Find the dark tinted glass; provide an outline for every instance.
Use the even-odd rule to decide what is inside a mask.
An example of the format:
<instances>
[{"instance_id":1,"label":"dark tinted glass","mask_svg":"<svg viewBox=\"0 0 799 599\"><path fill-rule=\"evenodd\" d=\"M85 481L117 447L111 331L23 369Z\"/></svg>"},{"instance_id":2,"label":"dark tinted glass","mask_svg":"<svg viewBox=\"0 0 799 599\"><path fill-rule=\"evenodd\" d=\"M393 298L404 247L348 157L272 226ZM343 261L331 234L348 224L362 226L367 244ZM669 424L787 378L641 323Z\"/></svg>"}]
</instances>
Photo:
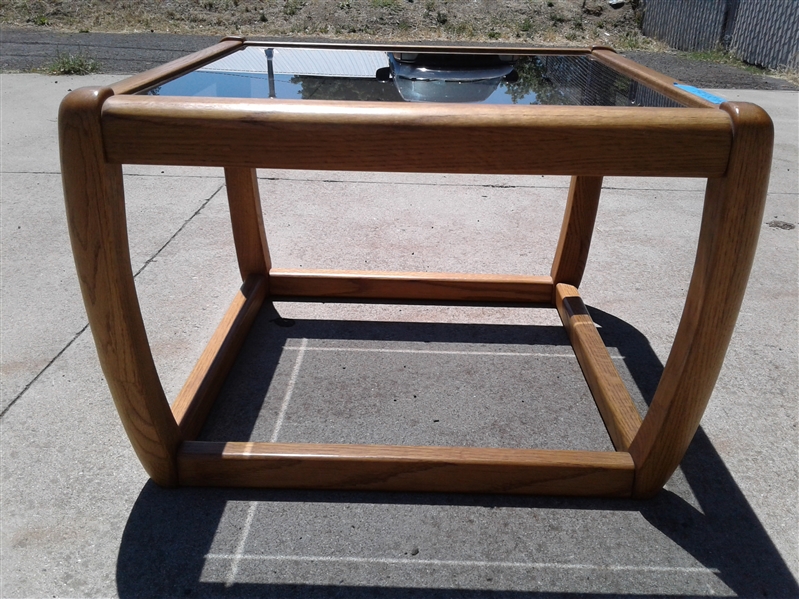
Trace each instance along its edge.
<instances>
[{"instance_id":1,"label":"dark tinted glass","mask_svg":"<svg viewBox=\"0 0 799 599\"><path fill-rule=\"evenodd\" d=\"M678 103L614 71L587 55L542 55L538 56L392 53L364 50L330 50L324 49L248 46L201 68L144 92L152 95L365 101L455 102L460 103L577 105L592 106L644 106L677 107Z\"/></svg>"}]
</instances>

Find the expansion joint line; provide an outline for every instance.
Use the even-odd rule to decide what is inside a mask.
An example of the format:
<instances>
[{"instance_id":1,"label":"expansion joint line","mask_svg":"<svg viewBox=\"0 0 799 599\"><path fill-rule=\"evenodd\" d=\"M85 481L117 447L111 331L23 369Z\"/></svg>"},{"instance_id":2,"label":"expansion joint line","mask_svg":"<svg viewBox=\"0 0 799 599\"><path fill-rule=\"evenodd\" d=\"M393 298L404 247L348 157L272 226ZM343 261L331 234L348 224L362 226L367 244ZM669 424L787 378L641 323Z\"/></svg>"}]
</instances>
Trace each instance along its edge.
<instances>
[{"instance_id":1,"label":"expansion joint line","mask_svg":"<svg viewBox=\"0 0 799 599\"><path fill-rule=\"evenodd\" d=\"M10 409L28 390L64 353L90 326L87 322L65 345L24 387L4 409L0 413L0 419L2 419ZM226 186L222 184L205 200L197 210L184 221L181 225L157 251L145 261L143 265L133 274L134 280L151 263L157 258L160 254L185 228L207 205Z\"/></svg>"}]
</instances>

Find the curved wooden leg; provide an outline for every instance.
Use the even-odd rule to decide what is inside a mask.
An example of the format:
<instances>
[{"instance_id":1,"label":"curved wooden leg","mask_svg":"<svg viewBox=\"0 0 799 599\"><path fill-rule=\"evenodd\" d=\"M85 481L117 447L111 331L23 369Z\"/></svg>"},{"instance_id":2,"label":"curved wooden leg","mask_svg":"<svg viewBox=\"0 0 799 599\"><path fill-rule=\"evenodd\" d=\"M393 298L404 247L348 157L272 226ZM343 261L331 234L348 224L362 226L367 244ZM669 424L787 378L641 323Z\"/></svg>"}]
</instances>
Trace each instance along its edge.
<instances>
[{"instance_id":1,"label":"curved wooden leg","mask_svg":"<svg viewBox=\"0 0 799 599\"><path fill-rule=\"evenodd\" d=\"M61 103L59 114L59 135L63 186L72 248L87 313L101 365L126 432L144 468L156 483L166 486L177 485L176 455L179 439L178 429L163 391L153 360L139 306L131 268L126 223L121 165L105 163L101 125L101 109L104 101L113 94L111 88L83 88L70 93Z\"/></svg>"},{"instance_id":2,"label":"curved wooden leg","mask_svg":"<svg viewBox=\"0 0 799 599\"><path fill-rule=\"evenodd\" d=\"M551 271L554 286L561 283L579 287L587 261L602 185L603 176L573 176L571 182L570 189L559 240Z\"/></svg>"},{"instance_id":3,"label":"curved wooden leg","mask_svg":"<svg viewBox=\"0 0 799 599\"><path fill-rule=\"evenodd\" d=\"M251 275L260 274L267 277L267 294L268 292L268 273L271 266L271 261L264 227L262 210L255 169L226 167L225 172L228 199L237 257L243 282Z\"/></svg>"},{"instance_id":4,"label":"curved wooden leg","mask_svg":"<svg viewBox=\"0 0 799 599\"><path fill-rule=\"evenodd\" d=\"M634 497L648 497L657 493L679 464L694 435L711 394L725 355L743 298L755 251L766 198L773 144L773 127L770 117L760 108L751 104L726 102L720 107L731 115L733 127L733 138L728 168L724 177L708 180L696 259L684 309L672 349L650 408L630 448L636 468Z\"/></svg>"}]
</instances>

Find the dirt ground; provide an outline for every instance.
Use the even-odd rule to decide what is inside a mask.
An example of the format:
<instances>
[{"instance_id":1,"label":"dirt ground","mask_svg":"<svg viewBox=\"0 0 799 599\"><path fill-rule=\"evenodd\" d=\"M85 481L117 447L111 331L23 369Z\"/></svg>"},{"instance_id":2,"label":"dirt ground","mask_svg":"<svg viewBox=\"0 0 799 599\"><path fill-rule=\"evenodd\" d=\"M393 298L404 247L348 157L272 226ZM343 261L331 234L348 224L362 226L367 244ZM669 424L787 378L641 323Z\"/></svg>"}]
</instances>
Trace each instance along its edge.
<instances>
[{"instance_id":1,"label":"dirt ground","mask_svg":"<svg viewBox=\"0 0 799 599\"><path fill-rule=\"evenodd\" d=\"M0 5L0 24L74 32L139 32L258 36L331 37L349 39L487 41L538 43L544 45L610 45L621 50L652 49L655 43L638 34L639 0L616 3L617 9L605 0L224 0L1 0Z\"/></svg>"}]
</instances>

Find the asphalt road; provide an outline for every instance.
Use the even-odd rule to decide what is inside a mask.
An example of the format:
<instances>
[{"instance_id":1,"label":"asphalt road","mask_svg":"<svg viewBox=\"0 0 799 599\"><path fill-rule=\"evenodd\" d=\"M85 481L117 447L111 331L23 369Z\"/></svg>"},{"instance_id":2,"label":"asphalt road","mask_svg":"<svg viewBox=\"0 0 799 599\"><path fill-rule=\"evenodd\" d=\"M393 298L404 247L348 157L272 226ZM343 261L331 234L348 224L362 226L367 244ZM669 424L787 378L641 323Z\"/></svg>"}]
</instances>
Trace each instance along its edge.
<instances>
[{"instance_id":1,"label":"asphalt road","mask_svg":"<svg viewBox=\"0 0 799 599\"><path fill-rule=\"evenodd\" d=\"M133 73L145 70L201 49L218 41L218 36L181 35L153 33L59 33L44 29L0 28L0 72L23 72L44 69L55 61L59 54L79 53L98 61L101 73ZM795 90L799 87L785 80L752 73L733 66L697 61L673 54L634 51L626 54L636 61L691 85L705 88L720 89Z\"/></svg>"}]
</instances>

